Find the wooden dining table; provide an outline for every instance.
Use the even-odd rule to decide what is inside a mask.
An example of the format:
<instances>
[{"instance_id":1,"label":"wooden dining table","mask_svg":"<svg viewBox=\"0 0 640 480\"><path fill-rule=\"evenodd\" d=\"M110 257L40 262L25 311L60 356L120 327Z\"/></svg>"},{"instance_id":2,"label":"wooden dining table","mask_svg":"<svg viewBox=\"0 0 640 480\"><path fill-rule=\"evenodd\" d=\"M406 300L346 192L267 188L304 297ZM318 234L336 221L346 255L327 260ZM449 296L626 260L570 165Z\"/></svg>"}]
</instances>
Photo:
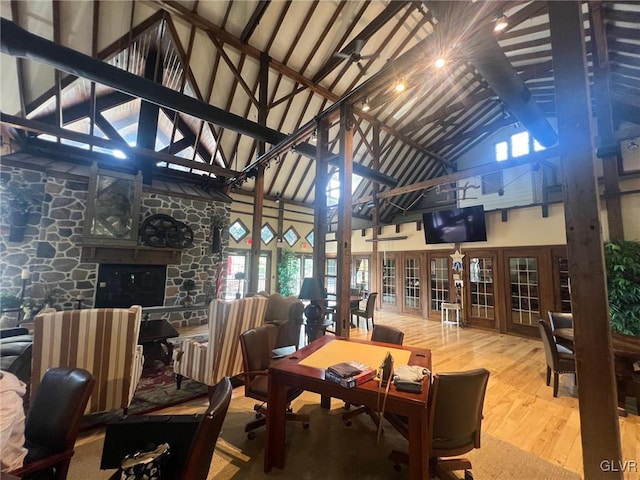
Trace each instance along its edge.
<instances>
[{"instance_id":1,"label":"wooden dining table","mask_svg":"<svg viewBox=\"0 0 640 480\"><path fill-rule=\"evenodd\" d=\"M640 362L640 337L613 333L611 335L611 344L614 357L614 367L616 379L616 387L618 399L618 405L623 415L627 415L627 406L626 398L636 398L636 412L640 405L640 371L635 371L634 366L635 362ZM553 330L553 335L558 338L574 343L574 332L573 328L561 328Z\"/></svg>"}]
</instances>

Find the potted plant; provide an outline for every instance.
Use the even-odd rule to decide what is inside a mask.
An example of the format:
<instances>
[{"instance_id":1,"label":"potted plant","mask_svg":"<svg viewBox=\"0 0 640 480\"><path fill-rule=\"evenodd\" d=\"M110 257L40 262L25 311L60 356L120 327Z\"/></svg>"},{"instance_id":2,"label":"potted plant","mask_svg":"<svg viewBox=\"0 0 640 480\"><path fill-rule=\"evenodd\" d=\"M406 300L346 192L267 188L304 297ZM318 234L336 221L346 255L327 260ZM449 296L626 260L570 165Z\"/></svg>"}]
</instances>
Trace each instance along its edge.
<instances>
[{"instance_id":1,"label":"potted plant","mask_svg":"<svg viewBox=\"0 0 640 480\"><path fill-rule=\"evenodd\" d=\"M299 269L299 263L293 252L289 251L284 251L282 255L277 267L278 271L278 279L279 293L285 297L295 295L298 293L295 279L298 279Z\"/></svg>"},{"instance_id":2,"label":"potted plant","mask_svg":"<svg viewBox=\"0 0 640 480\"><path fill-rule=\"evenodd\" d=\"M23 240L30 213L33 211L34 207L42 201L42 195L31 188L20 186L12 185L7 182L0 183L0 193L2 196L2 205L7 209L11 227L8 241L19 242Z\"/></svg>"},{"instance_id":3,"label":"potted plant","mask_svg":"<svg viewBox=\"0 0 640 480\"><path fill-rule=\"evenodd\" d=\"M192 297L190 296L190 292L195 289L195 284L194 280L190 279L185 279L182 283L182 289L186 291L187 293L186 297L183 299L182 303L185 307L189 307L193 305L194 302Z\"/></svg>"},{"instance_id":4,"label":"potted plant","mask_svg":"<svg viewBox=\"0 0 640 480\"><path fill-rule=\"evenodd\" d=\"M605 243L604 248L606 267L608 296L612 332L628 335L640 336L640 242L618 240Z\"/></svg>"}]
</instances>

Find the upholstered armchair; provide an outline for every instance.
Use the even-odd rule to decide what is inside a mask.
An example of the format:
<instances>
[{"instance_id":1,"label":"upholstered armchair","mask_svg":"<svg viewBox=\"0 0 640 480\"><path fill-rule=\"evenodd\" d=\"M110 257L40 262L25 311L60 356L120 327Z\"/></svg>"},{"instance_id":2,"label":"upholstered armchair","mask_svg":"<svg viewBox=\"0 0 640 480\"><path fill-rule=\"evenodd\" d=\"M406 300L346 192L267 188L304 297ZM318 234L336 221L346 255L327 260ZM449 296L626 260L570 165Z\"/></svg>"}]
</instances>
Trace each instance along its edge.
<instances>
[{"instance_id":1,"label":"upholstered armchair","mask_svg":"<svg viewBox=\"0 0 640 480\"><path fill-rule=\"evenodd\" d=\"M84 413L93 413L122 408L126 411L134 395L135 390L142 374L143 360L142 347L137 344L140 326L142 309L139 305L128 308L105 308L59 311L46 310L34 318L34 335L32 371L31 398L35 396L44 374L48 368L57 367L82 368L90 372L95 380L95 386Z\"/></svg>"},{"instance_id":2,"label":"upholstered armchair","mask_svg":"<svg viewBox=\"0 0 640 480\"><path fill-rule=\"evenodd\" d=\"M174 349L174 368L178 390L181 385L182 378L187 377L213 388L224 376L234 377L242 372L242 354L239 341L239 337L242 332L263 325L268 302L267 298L259 296L229 301L214 300L210 303L208 315L209 337L207 343L199 343L191 339L184 339L178 348Z\"/></svg>"},{"instance_id":3,"label":"upholstered armchair","mask_svg":"<svg viewBox=\"0 0 640 480\"><path fill-rule=\"evenodd\" d=\"M280 293L275 293L268 296L268 303L265 318L265 323L277 325L278 329L278 333L275 343L275 348L294 345L298 348L300 341L300 333L303 320L303 315L304 305L296 296L283 297Z\"/></svg>"}]
</instances>

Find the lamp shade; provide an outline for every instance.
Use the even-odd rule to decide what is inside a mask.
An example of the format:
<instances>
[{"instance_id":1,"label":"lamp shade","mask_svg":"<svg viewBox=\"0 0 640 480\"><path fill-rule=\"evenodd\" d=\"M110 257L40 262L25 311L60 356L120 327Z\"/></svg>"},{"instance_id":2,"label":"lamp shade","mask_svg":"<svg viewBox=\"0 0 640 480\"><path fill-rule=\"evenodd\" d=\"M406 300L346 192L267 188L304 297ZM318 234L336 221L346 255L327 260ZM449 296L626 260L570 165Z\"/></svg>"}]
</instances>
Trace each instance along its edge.
<instances>
[{"instance_id":1,"label":"lamp shade","mask_svg":"<svg viewBox=\"0 0 640 480\"><path fill-rule=\"evenodd\" d=\"M314 278L304 278L300 292L298 298L300 299L313 300L311 301L325 299L327 295L323 285L320 279Z\"/></svg>"}]
</instances>

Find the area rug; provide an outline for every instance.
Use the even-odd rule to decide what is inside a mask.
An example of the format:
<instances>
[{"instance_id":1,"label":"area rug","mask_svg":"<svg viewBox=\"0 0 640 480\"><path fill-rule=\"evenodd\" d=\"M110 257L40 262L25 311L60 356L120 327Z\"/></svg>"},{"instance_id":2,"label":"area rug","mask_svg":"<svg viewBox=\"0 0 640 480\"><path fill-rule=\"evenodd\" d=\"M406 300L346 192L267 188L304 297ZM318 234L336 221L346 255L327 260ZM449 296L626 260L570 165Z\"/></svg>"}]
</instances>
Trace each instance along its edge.
<instances>
[{"instance_id":1,"label":"area rug","mask_svg":"<svg viewBox=\"0 0 640 480\"><path fill-rule=\"evenodd\" d=\"M207 392L208 386L187 378L183 379L180 390L176 389L176 383L172 364L166 366L161 362L154 362L153 364L144 368L142 376L138 384L131 404L128 410L129 415L136 415L148 413L197 398L205 396ZM82 428L84 430L101 426L122 416L122 410L88 415L84 417Z\"/></svg>"},{"instance_id":2,"label":"area rug","mask_svg":"<svg viewBox=\"0 0 640 480\"><path fill-rule=\"evenodd\" d=\"M275 469L267 475L263 471L263 452L265 437L264 429L257 430L256 438L249 440L244 432L244 424L255 417L252 409L253 401L241 397L233 399L217 444L208 479L235 480L274 478L305 480L331 479L335 480L350 479L376 480L389 479L399 480L408 478L408 468L404 465L399 472L394 471L392 463L386 458L392 449L407 450L407 442L385 421L383 434L377 443L375 428L368 416L361 416L355 419L351 427L345 426L340 417L344 411L340 401L334 399L330 412L319 408L317 395L306 393L294 405L294 410L310 414L310 429L304 430L300 424L287 423L287 442L286 465L283 470ZM487 434L483 434L482 448L467 455L472 461L474 478L478 480L579 480L579 476ZM76 448L68 476L68 480L107 479L113 471L99 471L102 443L99 439Z\"/></svg>"}]
</instances>

